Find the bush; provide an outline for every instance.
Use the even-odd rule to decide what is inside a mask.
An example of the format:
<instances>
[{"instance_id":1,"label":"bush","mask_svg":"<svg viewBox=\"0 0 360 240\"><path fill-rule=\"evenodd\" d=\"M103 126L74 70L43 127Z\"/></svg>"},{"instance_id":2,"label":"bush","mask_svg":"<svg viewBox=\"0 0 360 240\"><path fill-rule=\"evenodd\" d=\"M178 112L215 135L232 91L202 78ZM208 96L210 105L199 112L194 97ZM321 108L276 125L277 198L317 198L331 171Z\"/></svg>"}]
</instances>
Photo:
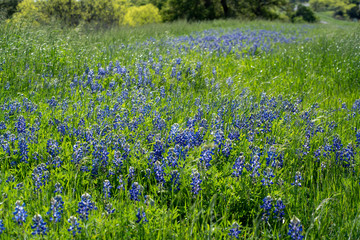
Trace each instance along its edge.
<instances>
[{"instance_id":1,"label":"bush","mask_svg":"<svg viewBox=\"0 0 360 240\"><path fill-rule=\"evenodd\" d=\"M358 6L355 6L347 10L347 15L350 17L348 18L355 19L360 19L360 10Z\"/></svg>"},{"instance_id":2,"label":"bush","mask_svg":"<svg viewBox=\"0 0 360 240\"><path fill-rule=\"evenodd\" d=\"M130 7L126 13L124 17L124 25L134 26L147 24L161 22L161 17L159 13L159 9L155 7L155 6L151 4L147 4L147 5L137 7L137 6Z\"/></svg>"},{"instance_id":3,"label":"bush","mask_svg":"<svg viewBox=\"0 0 360 240\"><path fill-rule=\"evenodd\" d=\"M301 5L299 5L296 12L295 13L292 18L293 23L295 19L302 18L304 21L312 23L316 22L318 20L315 15L313 11L308 7Z\"/></svg>"}]
</instances>

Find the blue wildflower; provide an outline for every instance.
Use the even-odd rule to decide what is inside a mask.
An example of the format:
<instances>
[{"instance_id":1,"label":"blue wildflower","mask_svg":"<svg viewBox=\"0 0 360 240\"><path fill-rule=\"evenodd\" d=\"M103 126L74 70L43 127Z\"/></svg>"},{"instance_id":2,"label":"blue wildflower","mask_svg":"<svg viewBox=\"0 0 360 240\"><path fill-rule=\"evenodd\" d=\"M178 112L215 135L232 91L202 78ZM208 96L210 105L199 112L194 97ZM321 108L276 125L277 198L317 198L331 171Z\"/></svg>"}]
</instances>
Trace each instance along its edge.
<instances>
[{"instance_id":1,"label":"blue wildflower","mask_svg":"<svg viewBox=\"0 0 360 240\"><path fill-rule=\"evenodd\" d=\"M3 220L1 218L0 221L0 234L4 232L6 229L4 226Z\"/></svg>"},{"instance_id":2,"label":"blue wildflower","mask_svg":"<svg viewBox=\"0 0 360 240\"><path fill-rule=\"evenodd\" d=\"M105 180L103 186L103 190L105 198L110 198L111 196L111 191L110 191L112 187L110 182L109 180Z\"/></svg>"},{"instance_id":3,"label":"blue wildflower","mask_svg":"<svg viewBox=\"0 0 360 240\"><path fill-rule=\"evenodd\" d=\"M264 211L262 219L266 221L267 221L271 213L270 210L271 212L272 207L272 203L273 199L269 196L268 196L263 199L263 205L260 206Z\"/></svg>"},{"instance_id":4,"label":"blue wildflower","mask_svg":"<svg viewBox=\"0 0 360 240\"><path fill-rule=\"evenodd\" d=\"M118 189L122 190L120 189L125 190L124 184L123 181L123 177L121 174L118 178L119 182L119 186L116 188Z\"/></svg>"},{"instance_id":5,"label":"blue wildflower","mask_svg":"<svg viewBox=\"0 0 360 240\"><path fill-rule=\"evenodd\" d=\"M263 174L264 178L261 181L264 186L269 186L273 184L272 178L276 177L275 176L273 173L273 170L270 168L266 168L268 169L264 170Z\"/></svg>"},{"instance_id":6,"label":"blue wildflower","mask_svg":"<svg viewBox=\"0 0 360 240\"><path fill-rule=\"evenodd\" d=\"M170 190L179 191L180 189L180 172L179 174L178 170L173 170L170 174L171 177L170 180L171 185Z\"/></svg>"},{"instance_id":7,"label":"blue wildflower","mask_svg":"<svg viewBox=\"0 0 360 240\"><path fill-rule=\"evenodd\" d=\"M200 178L200 174L197 170L193 171L191 177L192 177L192 181L191 184L192 188L191 192L192 192L194 197L196 197L197 193L198 195L200 190L201 191L202 189L200 185L201 185L202 181Z\"/></svg>"},{"instance_id":8,"label":"blue wildflower","mask_svg":"<svg viewBox=\"0 0 360 240\"><path fill-rule=\"evenodd\" d=\"M29 157L28 156L28 151L29 153L27 141L25 138L21 137L19 140L18 144L19 146L19 151L21 159L20 161L23 162L28 163L28 161L27 161Z\"/></svg>"},{"instance_id":9,"label":"blue wildflower","mask_svg":"<svg viewBox=\"0 0 360 240\"><path fill-rule=\"evenodd\" d=\"M50 209L47 213L48 215L52 215L50 217L50 221L59 222L60 222L62 215L64 206L64 203L61 196L59 195L57 195L57 196L51 199L51 204Z\"/></svg>"},{"instance_id":10,"label":"blue wildflower","mask_svg":"<svg viewBox=\"0 0 360 240\"><path fill-rule=\"evenodd\" d=\"M91 201L91 195L87 193L85 193L81 196L81 200L78 204L78 208L77 213L79 213L81 221L87 221L90 211L94 210L98 209L97 208L94 203L94 202Z\"/></svg>"},{"instance_id":11,"label":"blue wildflower","mask_svg":"<svg viewBox=\"0 0 360 240\"><path fill-rule=\"evenodd\" d=\"M228 235L232 238L236 238L237 240L239 237L240 232L241 234L241 229L240 231L239 226L235 221L232 225Z\"/></svg>"},{"instance_id":12,"label":"blue wildflower","mask_svg":"<svg viewBox=\"0 0 360 240\"><path fill-rule=\"evenodd\" d=\"M144 210L139 208L137 213L136 216L137 218L136 223L147 223L148 221L146 217L146 214Z\"/></svg>"},{"instance_id":13,"label":"blue wildflower","mask_svg":"<svg viewBox=\"0 0 360 240\"><path fill-rule=\"evenodd\" d=\"M129 168L128 181L130 183L134 181L135 177L135 171L134 167L130 166Z\"/></svg>"},{"instance_id":14,"label":"blue wildflower","mask_svg":"<svg viewBox=\"0 0 360 240\"><path fill-rule=\"evenodd\" d=\"M284 212L285 206L282 200L280 199L279 198L276 202L276 203L274 207L274 218L279 219L277 220L281 220L283 219L285 214Z\"/></svg>"},{"instance_id":15,"label":"blue wildflower","mask_svg":"<svg viewBox=\"0 0 360 240\"><path fill-rule=\"evenodd\" d=\"M158 183L162 184L165 183L165 174L164 169L162 165L159 161L156 161L154 165L154 170L153 168L155 175L155 179L156 179Z\"/></svg>"},{"instance_id":16,"label":"blue wildflower","mask_svg":"<svg viewBox=\"0 0 360 240\"><path fill-rule=\"evenodd\" d=\"M40 190L41 192L41 187L44 186L45 186L49 179L49 173L44 163L41 164L34 168L32 175L32 179L34 183L34 191Z\"/></svg>"},{"instance_id":17,"label":"blue wildflower","mask_svg":"<svg viewBox=\"0 0 360 240\"><path fill-rule=\"evenodd\" d=\"M110 203L107 203L105 206L105 212L108 216L109 215L115 212L115 208L112 207L114 206Z\"/></svg>"},{"instance_id":18,"label":"blue wildflower","mask_svg":"<svg viewBox=\"0 0 360 240\"><path fill-rule=\"evenodd\" d=\"M139 196L141 196L141 186L136 182L135 181L132 185L130 191L129 189L130 195L130 200L136 201L140 201Z\"/></svg>"},{"instance_id":19,"label":"blue wildflower","mask_svg":"<svg viewBox=\"0 0 360 240\"><path fill-rule=\"evenodd\" d=\"M22 134L26 132L26 122L24 117L22 116L21 116L17 119L19 120L15 123L15 127L17 130L18 134Z\"/></svg>"},{"instance_id":20,"label":"blue wildflower","mask_svg":"<svg viewBox=\"0 0 360 240\"><path fill-rule=\"evenodd\" d=\"M291 238L293 240L301 240L305 237L301 235L301 233L303 230L303 228L299 219L294 216L291 220L289 224L289 229L288 234Z\"/></svg>"},{"instance_id":21,"label":"blue wildflower","mask_svg":"<svg viewBox=\"0 0 360 240\"><path fill-rule=\"evenodd\" d=\"M210 161L212 160L212 155L214 154L212 150L213 149L206 149L208 150L203 150L200 155L200 161L207 169L211 167Z\"/></svg>"},{"instance_id":22,"label":"blue wildflower","mask_svg":"<svg viewBox=\"0 0 360 240\"><path fill-rule=\"evenodd\" d=\"M72 232L74 238L76 235L76 233L80 234L81 232L81 227L79 227L79 222L78 222L76 217L75 216L71 216L68 220L68 221L71 225L69 229L67 230L70 232Z\"/></svg>"},{"instance_id":23,"label":"blue wildflower","mask_svg":"<svg viewBox=\"0 0 360 240\"><path fill-rule=\"evenodd\" d=\"M59 182L58 181L55 185L55 189L54 191L55 195L56 193L60 193L61 195L63 188Z\"/></svg>"},{"instance_id":24,"label":"blue wildflower","mask_svg":"<svg viewBox=\"0 0 360 240\"><path fill-rule=\"evenodd\" d=\"M290 184L292 185L301 187L302 186L301 184L301 180L303 180L303 179L300 172L298 172L300 171L296 172L295 177L295 181L292 183Z\"/></svg>"},{"instance_id":25,"label":"blue wildflower","mask_svg":"<svg viewBox=\"0 0 360 240\"><path fill-rule=\"evenodd\" d=\"M233 176L238 178L238 177L243 174L242 173L244 167L245 161L245 156L244 158L243 153L241 153L239 157L236 159L234 164L232 168L233 169L234 169L233 173L232 174Z\"/></svg>"},{"instance_id":26,"label":"blue wildflower","mask_svg":"<svg viewBox=\"0 0 360 240\"><path fill-rule=\"evenodd\" d=\"M32 231L32 235L47 235L48 227L47 229L46 224L43 219L41 215L40 214L36 214L32 219L34 224L30 227L35 230L34 231L33 233Z\"/></svg>"}]
</instances>

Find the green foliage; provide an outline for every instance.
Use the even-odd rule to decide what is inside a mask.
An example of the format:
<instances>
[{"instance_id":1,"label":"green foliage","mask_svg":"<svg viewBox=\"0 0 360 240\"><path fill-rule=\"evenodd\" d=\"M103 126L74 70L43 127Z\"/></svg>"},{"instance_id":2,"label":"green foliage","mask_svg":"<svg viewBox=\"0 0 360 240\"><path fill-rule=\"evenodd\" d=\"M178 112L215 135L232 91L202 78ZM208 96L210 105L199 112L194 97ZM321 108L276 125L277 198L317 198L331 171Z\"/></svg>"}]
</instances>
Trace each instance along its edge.
<instances>
[{"instance_id":1,"label":"green foliage","mask_svg":"<svg viewBox=\"0 0 360 240\"><path fill-rule=\"evenodd\" d=\"M311 9L311 8L301 5L299 5L295 13L292 17L292 21L294 22L298 22L300 20L298 19L296 20L295 18L300 18L306 22L313 23L317 21L319 21L318 20L315 15L315 14Z\"/></svg>"},{"instance_id":2,"label":"green foliage","mask_svg":"<svg viewBox=\"0 0 360 240\"><path fill-rule=\"evenodd\" d=\"M5 18L10 18L16 11L16 9L18 5L22 0L0 0L0 18L1 16Z\"/></svg>"},{"instance_id":3,"label":"green foliage","mask_svg":"<svg viewBox=\"0 0 360 240\"><path fill-rule=\"evenodd\" d=\"M161 22L161 17L159 13L159 9L155 7L155 6L151 4L146 4L148 5L139 6L139 7L135 6L128 8L128 9L124 17L124 21L123 24L131 26L135 26L147 24L152 23L156 23Z\"/></svg>"},{"instance_id":4,"label":"green foliage","mask_svg":"<svg viewBox=\"0 0 360 240\"><path fill-rule=\"evenodd\" d=\"M354 19L360 19L360 8L357 6L355 6L347 10L347 12L346 12L349 17L349 18Z\"/></svg>"}]
</instances>

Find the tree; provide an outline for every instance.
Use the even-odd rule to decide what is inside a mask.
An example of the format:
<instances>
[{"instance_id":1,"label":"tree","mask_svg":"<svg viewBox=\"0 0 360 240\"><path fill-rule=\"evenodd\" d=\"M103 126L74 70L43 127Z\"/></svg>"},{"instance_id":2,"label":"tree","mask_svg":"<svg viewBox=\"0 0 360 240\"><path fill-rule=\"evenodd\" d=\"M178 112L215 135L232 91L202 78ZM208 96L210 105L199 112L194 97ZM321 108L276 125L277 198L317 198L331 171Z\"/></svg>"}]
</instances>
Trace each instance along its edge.
<instances>
[{"instance_id":1,"label":"tree","mask_svg":"<svg viewBox=\"0 0 360 240\"><path fill-rule=\"evenodd\" d=\"M10 18L16 11L18 4L22 1L20 0L0 0L0 10L3 15L4 13L4 17L6 18Z\"/></svg>"}]
</instances>

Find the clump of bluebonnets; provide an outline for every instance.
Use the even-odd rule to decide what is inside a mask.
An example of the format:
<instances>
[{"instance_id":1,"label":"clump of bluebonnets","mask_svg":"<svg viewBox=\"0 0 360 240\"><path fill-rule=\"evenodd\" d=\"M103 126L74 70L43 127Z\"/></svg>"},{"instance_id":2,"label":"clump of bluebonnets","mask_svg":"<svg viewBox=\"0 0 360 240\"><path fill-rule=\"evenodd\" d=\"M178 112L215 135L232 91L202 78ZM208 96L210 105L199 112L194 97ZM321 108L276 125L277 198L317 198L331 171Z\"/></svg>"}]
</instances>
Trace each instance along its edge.
<instances>
[{"instance_id":1,"label":"clump of bluebonnets","mask_svg":"<svg viewBox=\"0 0 360 240\"><path fill-rule=\"evenodd\" d=\"M68 220L68 221L71 225L68 230L68 231L72 233L73 237L75 237L77 233L80 234L81 232L81 227L79 226L79 222L78 222L76 217L75 216L71 216Z\"/></svg>"},{"instance_id":2,"label":"clump of bluebonnets","mask_svg":"<svg viewBox=\"0 0 360 240\"><path fill-rule=\"evenodd\" d=\"M299 219L294 216L291 220L289 224L289 229L288 234L291 238L293 240L301 240L305 237L302 234L303 228Z\"/></svg>"},{"instance_id":3,"label":"clump of bluebonnets","mask_svg":"<svg viewBox=\"0 0 360 240\"><path fill-rule=\"evenodd\" d=\"M241 232L240 228L238 223L234 222L231 227L229 231L229 234L228 234L231 238L235 238L237 239L241 236L239 236Z\"/></svg>"},{"instance_id":4,"label":"clump of bluebonnets","mask_svg":"<svg viewBox=\"0 0 360 240\"><path fill-rule=\"evenodd\" d=\"M112 187L110 182L109 180L105 180L103 186L104 197L106 198L110 198L111 196L111 191L110 191Z\"/></svg>"},{"instance_id":5,"label":"clump of bluebonnets","mask_svg":"<svg viewBox=\"0 0 360 240\"><path fill-rule=\"evenodd\" d=\"M192 187L191 191L194 197L196 197L202 189L201 186L202 180L200 178L200 173L196 170L195 169L192 173L191 177L192 179L191 185Z\"/></svg>"},{"instance_id":6,"label":"clump of bluebonnets","mask_svg":"<svg viewBox=\"0 0 360 240\"><path fill-rule=\"evenodd\" d=\"M300 171L296 172L295 177L295 181L292 183L290 184L292 185L301 187L301 185L302 187L301 182L303 179L300 172L298 172Z\"/></svg>"},{"instance_id":7,"label":"clump of bluebonnets","mask_svg":"<svg viewBox=\"0 0 360 240\"><path fill-rule=\"evenodd\" d=\"M136 217L137 218L136 223L147 223L148 221L148 219L147 219L145 211L141 208L139 208L137 212Z\"/></svg>"},{"instance_id":8,"label":"clump of bluebonnets","mask_svg":"<svg viewBox=\"0 0 360 240\"><path fill-rule=\"evenodd\" d=\"M63 207L64 203L62 197L59 195L57 195L57 196L51 199L51 204L50 209L47 214L51 215L50 216L50 221L59 222L60 222L62 216L64 205Z\"/></svg>"},{"instance_id":9,"label":"clump of bluebonnets","mask_svg":"<svg viewBox=\"0 0 360 240\"><path fill-rule=\"evenodd\" d=\"M79 216L82 221L87 221L89 216L89 213L92 211L97 209L94 202L91 199L91 195L87 193L85 193L81 196L81 200L78 204L78 208L77 213L79 213Z\"/></svg>"},{"instance_id":10,"label":"clump of bluebonnets","mask_svg":"<svg viewBox=\"0 0 360 240\"><path fill-rule=\"evenodd\" d=\"M16 201L15 206L15 211L13 212L14 216L14 218L13 218L18 225L23 225L23 224L26 220L27 216L28 216L26 211L25 210L25 203L21 204L21 202L20 201Z\"/></svg>"},{"instance_id":11,"label":"clump of bluebonnets","mask_svg":"<svg viewBox=\"0 0 360 240\"><path fill-rule=\"evenodd\" d=\"M48 228L46 226L46 222L45 222L40 214L36 214L33 218L33 225L31 227L34 231L33 230L32 235L46 235L48 230Z\"/></svg>"},{"instance_id":12,"label":"clump of bluebonnets","mask_svg":"<svg viewBox=\"0 0 360 240\"><path fill-rule=\"evenodd\" d=\"M2 233L7 229L5 227L2 219L0 219L0 234Z\"/></svg>"}]
</instances>

